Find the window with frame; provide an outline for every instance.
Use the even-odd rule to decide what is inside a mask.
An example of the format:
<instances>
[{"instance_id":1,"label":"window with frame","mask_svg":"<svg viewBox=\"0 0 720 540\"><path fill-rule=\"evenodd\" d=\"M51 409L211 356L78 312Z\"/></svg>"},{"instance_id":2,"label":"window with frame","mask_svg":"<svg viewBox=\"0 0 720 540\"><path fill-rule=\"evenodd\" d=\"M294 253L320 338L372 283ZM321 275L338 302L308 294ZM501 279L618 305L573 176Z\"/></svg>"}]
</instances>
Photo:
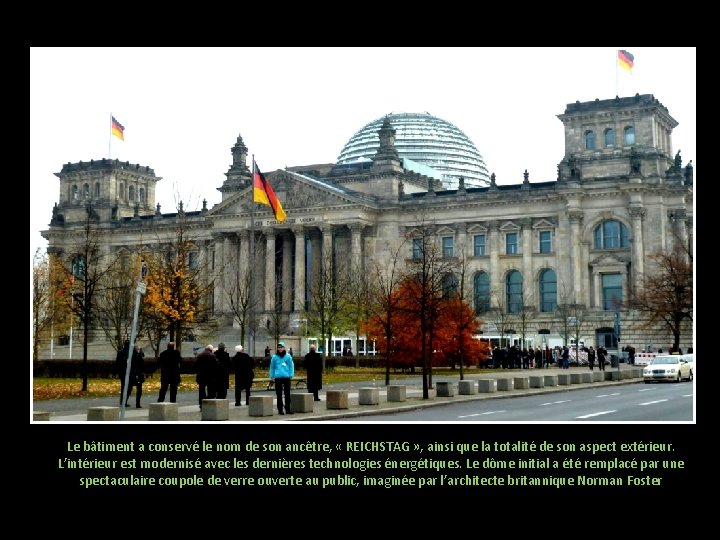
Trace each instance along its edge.
<instances>
[{"instance_id":1,"label":"window with frame","mask_svg":"<svg viewBox=\"0 0 720 540\"><path fill-rule=\"evenodd\" d=\"M604 143L605 147L610 147L615 146L615 130L612 128L607 128L604 132Z\"/></svg>"},{"instance_id":2,"label":"window with frame","mask_svg":"<svg viewBox=\"0 0 720 540\"><path fill-rule=\"evenodd\" d=\"M541 272L539 277L540 303L540 312L550 313L556 311L557 307L557 280L555 271L551 269L546 269Z\"/></svg>"},{"instance_id":3,"label":"window with frame","mask_svg":"<svg viewBox=\"0 0 720 540\"><path fill-rule=\"evenodd\" d=\"M442 287L442 294L444 299L447 299L457 294L459 289L459 284L458 277L453 273L449 273L443 276Z\"/></svg>"},{"instance_id":4,"label":"window with frame","mask_svg":"<svg viewBox=\"0 0 720 540\"><path fill-rule=\"evenodd\" d=\"M594 231L594 249L616 249L629 247L629 235L628 228L622 222L615 220L607 220L597 225Z\"/></svg>"},{"instance_id":5,"label":"window with frame","mask_svg":"<svg viewBox=\"0 0 720 540\"><path fill-rule=\"evenodd\" d=\"M635 143L635 132L634 127L630 126L628 126L624 128L624 141L625 145L634 145Z\"/></svg>"},{"instance_id":6,"label":"window with frame","mask_svg":"<svg viewBox=\"0 0 720 540\"><path fill-rule=\"evenodd\" d=\"M75 200L77 200L79 197L79 193L77 185L73 185L71 189L71 198Z\"/></svg>"},{"instance_id":7,"label":"window with frame","mask_svg":"<svg viewBox=\"0 0 720 540\"><path fill-rule=\"evenodd\" d=\"M539 253L552 253L552 248L551 237L552 239L551 231L547 230L548 231L539 231Z\"/></svg>"},{"instance_id":8,"label":"window with frame","mask_svg":"<svg viewBox=\"0 0 720 540\"><path fill-rule=\"evenodd\" d=\"M585 142L585 148L588 149L595 149L595 139L596 139L594 131L590 130L589 130L587 131L586 131L584 136Z\"/></svg>"},{"instance_id":9,"label":"window with frame","mask_svg":"<svg viewBox=\"0 0 720 540\"><path fill-rule=\"evenodd\" d=\"M522 276L519 271L515 270L509 272L506 278L506 304L508 313L519 313L523 306L523 294L522 296L523 283Z\"/></svg>"},{"instance_id":10,"label":"window with frame","mask_svg":"<svg viewBox=\"0 0 720 540\"><path fill-rule=\"evenodd\" d=\"M83 196L85 199L89 199L90 197L90 187L87 183L83 185Z\"/></svg>"},{"instance_id":11,"label":"window with frame","mask_svg":"<svg viewBox=\"0 0 720 540\"><path fill-rule=\"evenodd\" d=\"M473 236L473 252L474 256L484 256L486 253L486 234L478 234Z\"/></svg>"},{"instance_id":12,"label":"window with frame","mask_svg":"<svg viewBox=\"0 0 720 540\"><path fill-rule=\"evenodd\" d=\"M518 234L515 232L511 233L506 233L505 237L506 245L506 254L511 255L518 253Z\"/></svg>"},{"instance_id":13,"label":"window with frame","mask_svg":"<svg viewBox=\"0 0 720 540\"><path fill-rule=\"evenodd\" d=\"M490 281L488 273L481 270L480 272L476 273L473 279L474 304L475 312L479 314L488 312L490 308Z\"/></svg>"},{"instance_id":14,"label":"window with frame","mask_svg":"<svg viewBox=\"0 0 720 540\"><path fill-rule=\"evenodd\" d=\"M412 246L412 259L418 260L422 258L422 246L423 246L421 238L413 239Z\"/></svg>"},{"instance_id":15,"label":"window with frame","mask_svg":"<svg viewBox=\"0 0 720 540\"><path fill-rule=\"evenodd\" d=\"M620 308L623 300L622 295L622 275L618 273L619 274L602 274L601 278L602 286L602 291L603 309L613 311Z\"/></svg>"},{"instance_id":16,"label":"window with frame","mask_svg":"<svg viewBox=\"0 0 720 540\"><path fill-rule=\"evenodd\" d=\"M99 182L94 184L94 197L97 199L99 199L101 194L100 182L99 184Z\"/></svg>"},{"instance_id":17,"label":"window with frame","mask_svg":"<svg viewBox=\"0 0 720 540\"><path fill-rule=\"evenodd\" d=\"M199 261L198 253L194 251L192 251L188 253L188 265L189 269L194 270L198 269L198 259Z\"/></svg>"},{"instance_id":18,"label":"window with frame","mask_svg":"<svg viewBox=\"0 0 720 540\"><path fill-rule=\"evenodd\" d=\"M454 253L454 238L450 236L451 237L442 237L442 241L443 257L448 258L453 257Z\"/></svg>"},{"instance_id":19,"label":"window with frame","mask_svg":"<svg viewBox=\"0 0 720 540\"><path fill-rule=\"evenodd\" d=\"M129 199L130 201L134 201L135 199L135 188L134 186L130 186L129 189Z\"/></svg>"}]
</instances>

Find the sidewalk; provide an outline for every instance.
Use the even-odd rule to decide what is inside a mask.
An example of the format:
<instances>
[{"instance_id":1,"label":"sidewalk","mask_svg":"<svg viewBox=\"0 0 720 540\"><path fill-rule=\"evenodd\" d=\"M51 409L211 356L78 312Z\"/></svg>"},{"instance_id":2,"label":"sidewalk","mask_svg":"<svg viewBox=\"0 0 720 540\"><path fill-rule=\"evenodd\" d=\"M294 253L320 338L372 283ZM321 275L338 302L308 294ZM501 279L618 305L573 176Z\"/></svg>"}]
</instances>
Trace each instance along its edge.
<instances>
[{"instance_id":1,"label":"sidewalk","mask_svg":"<svg viewBox=\"0 0 720 540\"><path fill-rule=\"evenodd\" d=\"M433 387L439 382L453 382L456 394L451 397L437 397L435 388L428 389L429 399L423 399L422 375L409 378L395 378L391 376L390 385L406 385L406 402L388 402L384 379L360 382L325 385L320 394L322 401L313 403L313 411L279 416L273 399L273 416L250 417L248 405L234 406L234 389L228 392L230 422L257 422L324 421L349 417L368 416L371 422L373 414L385 414L466 401L507 398L525 395L561 392L592 386L603 386L636 383L642 380L642 368L620 363L620 368L606 368L606 373L615 372L612 380L584 383L576 383L538 388L515 388L511 390L463 395L458 394L459 371L455 376L433 376ZM101 406L118 406L117 397L39 401L33 403L34 412L42 411L50 413L49 422L87 422L87 408ZM494 379L509 379L532 376L589 373L588 367L572 367L566 370L552 367L540 369L500 369L478 373L474 370L465 370L465 380ZM201 411L197 403L197 392L183 392L178 395L178 422L202 422ZM149 421L149 405L157 400L157 393L144 393L142 399L143 409L134 408L134 394L130 400L130 407L125 409L124 421ZM348 409L327 409L326 390L348 390ZM378 387L380 398L379 403L374 405L359 405L359 388ZM258 389L252 394L276 396L274 392ZM307 391L293 388L292 393Z\"/></svg>"}]
</instances>

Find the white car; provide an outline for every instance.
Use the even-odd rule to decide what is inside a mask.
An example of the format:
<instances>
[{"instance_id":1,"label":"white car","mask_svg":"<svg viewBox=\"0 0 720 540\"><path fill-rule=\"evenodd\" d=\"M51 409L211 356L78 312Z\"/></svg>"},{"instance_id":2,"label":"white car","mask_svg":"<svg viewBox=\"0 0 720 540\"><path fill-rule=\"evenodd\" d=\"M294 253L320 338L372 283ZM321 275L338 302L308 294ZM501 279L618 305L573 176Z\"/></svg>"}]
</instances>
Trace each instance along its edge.
<instances>
[{"instance_id":1,"label":"white car","mask_svg":"<svg viewBox=\"0 0 720 540\"><path fill-rule=\"evenodd\" d=\"M643 378L645 383L649 383L655 381L664 381L679 382L682 380L692 381L694 376L693 371L694 365L692 361L688 361L687 355L657 355L648 365L643 368Z\"/></svg>"}]
</instances>

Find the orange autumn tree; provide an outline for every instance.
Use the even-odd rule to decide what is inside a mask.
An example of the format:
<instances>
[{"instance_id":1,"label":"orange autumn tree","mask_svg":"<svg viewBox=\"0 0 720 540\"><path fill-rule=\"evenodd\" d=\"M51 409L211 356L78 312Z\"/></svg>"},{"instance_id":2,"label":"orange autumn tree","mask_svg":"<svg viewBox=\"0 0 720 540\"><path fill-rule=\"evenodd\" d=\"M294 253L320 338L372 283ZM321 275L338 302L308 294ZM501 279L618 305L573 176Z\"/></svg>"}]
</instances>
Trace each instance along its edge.
<instances>
[{"instance_id":1,"label":"orange autumn tree","mask_svg":"<svg viewBox=\"0 0 720 540\"><path fill-rule=\"evenodd\" d=\"M386 329L379 318L370 318L363 326L366 335L375 337L379 351L383 351L391 356L393 367L414 367L422 363L420 350L421 338L420 322L416 316L418 297L411 293L412 285L406 281L400 284L392 295L395 302L394 314L390 324L390 343L388 344ZM467 324L467 320L475 320L472 308L456 297L441 301L437 316L434 322L432 362L433 366L448 366L459 353L458 344L462 344L463 356L468 364L474 364L487 353L485 345L472 337L479 330L479 323L475 322Z\"/></svg>"}]
</instances>

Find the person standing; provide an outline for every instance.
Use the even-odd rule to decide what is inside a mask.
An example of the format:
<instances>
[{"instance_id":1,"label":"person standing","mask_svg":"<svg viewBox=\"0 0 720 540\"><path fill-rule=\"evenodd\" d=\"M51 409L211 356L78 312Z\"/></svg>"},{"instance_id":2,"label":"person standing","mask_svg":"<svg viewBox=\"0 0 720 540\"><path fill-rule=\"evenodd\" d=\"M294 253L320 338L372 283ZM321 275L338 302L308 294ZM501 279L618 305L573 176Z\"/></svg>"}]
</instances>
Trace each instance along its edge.
<instances>
[{"instance_id":1,"label":"person standing","mask_svg":"<svg viewBox=\"0 0 720 540\"><path fill-rule=\"evenodd\" d=\"M569 369L569 346L565 345L562 350L562 368L565 369Z\"/></svg>"},{"instance_id":2,"label":"person standing","mask_svg":"<svg viewBox=\"0 0 720 540\"><path fill-rule=\"evenodd\" d=\"M599 370L604 371L605 371L605 365L607 353L607 350L603 347L601 346L597 348L596 353L597 351L598 366Z\"/></svg>"},{"instance_id":3,"label":"person standing","mask_svg":"<svg viewBox=\"0 0 720 540\"><path fill-rule=\"evenodd\" d=\"M589 368L592 372L593 369L596 357L596 353L593 347L594 346L590 346L588 350L588 358Z\"/></svg>"},{"instance_id":4,"label":"person standing","mask_svg":"<svg viewBox=\"0 0 720 540\"><path fill-rule=\"evenodd\" d=\"M141 408L142 386L144 382L144 354L138 346L135 345L131 361L130 376L125 405L127 407L130 396L131 396L133 387L137 387L136 396L136 408Z\"/></svg>"},{"instance_id":5,"label":"person standing","mask_svg":"<svg viewBox=\"0 0 720 540\"><path fill-rule=\"evenodd\" d=\"M116 356L115 366L115 370L120 380L120 404L122 407L125 397L125 380L127 368L127 363L129 347L129 340L125 340L122 348L119 349Z\"/></svg>"},{"instance_id":6,"label":"person standing","mask_svg":"<svg viewBox=\"0 0 720 540\"><path fill-rule=\"evenodd\" d=\"M158 357L158 362L160 369L160 380L161 384L159 393L158 402L164 402L168 388L170 389L170 402L175 403L178 389L181 379L181 371L182 357L179 351L175 349L175 342L168 342L167 347Z\"/></svg>"},{"instance_id":7,"label":"person standing","mask_svg":"<svg viewBox=\"0 0 720 540\"><path fill-rule=\"evenodd\" d=\"M292 414L290 399L290 390L291 380L294 375L294 364L292 356L285 350L285 343L281 341L278 344L276 353L272 357L270 361L269 376L274 382L277 400L277 407L280 415L286 414Z\"/></svg>"},{"instance_id":8,"label":"person standing","mask_svg":"<svg viewBox=\"0 0 720 540\"><path fill-rule=\"evenodd\" d=\"M304 358L304 366L306 370L307 384L308 391L312 393L314 397L314 401L321 401L318 393L321 388L322 390L322 356L316 352L316 345L310 345L309 351Z\"/></svg>"},{"instance_id":9,"label":"person standing","mask_svg":"<svg viewBox=\"0 0 720 540\"><path fill-rule=\"evenodd\" d=\"M202 403L204 399L215 399L217 396L217 389L220 367L217 357L213 354L214 348L210 343L202 352L197 355L196 362L196 381L198 385L199 395L199 405L202 409Z\"/></svg>"},{"instance_id":10,"label":"person standing","mask_svg":"<svg viewBox=\"0 0 720 540\"><path fill-rule=\"evenodd\" d=\"M217 399L226 399L230 381L230 373L232 365L229 353L227 352L225 344L222 342L218 344L218 349L214 353L218 360L220 369L219 374L217 392Z\"/></svg>"},{"instance_id":11,"label":"person standing","mask_svg":"<svg viewBox=\"0 0 720 540\"><path fill-rule=\"evenodd\" d=\"M236 353L232 358L232 362L235 378L235 406L241 406L242 402L242 391L245 390L246 405L249 405L250 392L254 377L254 359L248 354L244 352L242 344L235 347Z\"/></svg>"}]
</instances>

